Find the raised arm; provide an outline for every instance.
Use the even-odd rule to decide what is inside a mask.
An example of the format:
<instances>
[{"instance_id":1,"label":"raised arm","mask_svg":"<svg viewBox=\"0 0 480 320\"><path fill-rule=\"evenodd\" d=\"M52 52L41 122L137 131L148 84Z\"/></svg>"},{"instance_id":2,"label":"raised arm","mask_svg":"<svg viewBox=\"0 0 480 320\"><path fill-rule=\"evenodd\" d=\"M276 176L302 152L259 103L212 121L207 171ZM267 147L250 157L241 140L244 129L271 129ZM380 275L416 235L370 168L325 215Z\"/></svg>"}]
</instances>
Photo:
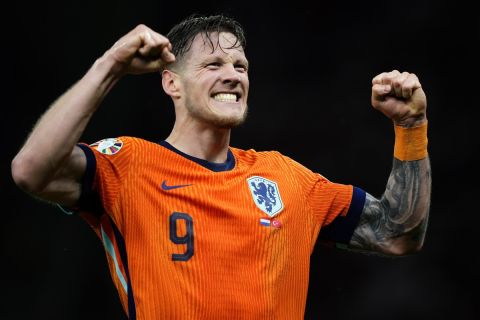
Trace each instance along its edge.
<instances>
[{"instance_id":1,"label":"raised arm","mask_svg":"<svg viewBox=\"0 0 480 320\"><path fill-rule=\"evenodd\" d=\"M430 202L431 184L431 172L429 159L427 153L427 138L426 97L418 79L414 74L395 71L383 73L375 77L372 82L372 106L394 121L396 137L393 166L384 194L378 199L367 193L364 207L358 226L355 230L349 245L353 249L390 255L404 255L416 252L422 248L427 228Z\"/></svg>"},{"instance_id":2,"label":"raised arm","mask_svg":"<svg viewBox=\"0 0 480 320\"><path fill-rule=\"evenodd\" d=\"M136 74L159 71L165 63L173 62L175 58L170 51L171 45L166 38L143 25L139 25L115 43L103 56L99 58L81 79L54 102L48 110L39 120L25 143L12 162L12 176L17 185L28 193L45 200L66 205L74 205L80 198L81 180L86 168L86 159L82 150L76 146L86 126L103 99L116 82L124 75L129 73Z\"/></svg>"}]
</instances>

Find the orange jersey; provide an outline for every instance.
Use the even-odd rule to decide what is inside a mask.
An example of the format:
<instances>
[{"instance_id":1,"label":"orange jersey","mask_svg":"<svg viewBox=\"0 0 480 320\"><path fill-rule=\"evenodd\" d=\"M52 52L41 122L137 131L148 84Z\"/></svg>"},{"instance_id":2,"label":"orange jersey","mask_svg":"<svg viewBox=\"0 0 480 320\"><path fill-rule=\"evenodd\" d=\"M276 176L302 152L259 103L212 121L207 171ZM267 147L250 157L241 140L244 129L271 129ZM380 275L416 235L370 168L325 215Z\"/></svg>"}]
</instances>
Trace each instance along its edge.
<instances>
[{"instance_id":1,"label":"orange jersey","mask_svg":"<svg viewBox=\"0 0 480 320\"><path fill-rule=\"evenodd\" d=\"M260 152L230 148L226 164L215 164L183 154L165 142L155 143L132 137L122 137L100 141L90 146L80 145L87 156L87 170L80 205L80 213L92 226L104 244L111 274L124 308L130 319L303 319L309 279L310 256L321 228L334 221L339 222L344 241L348 242L363 207L365 193L360 189L347 185L333 183L278 152ZM341 224L342 219L350 222Z\"/></svg>"}]
</instances>

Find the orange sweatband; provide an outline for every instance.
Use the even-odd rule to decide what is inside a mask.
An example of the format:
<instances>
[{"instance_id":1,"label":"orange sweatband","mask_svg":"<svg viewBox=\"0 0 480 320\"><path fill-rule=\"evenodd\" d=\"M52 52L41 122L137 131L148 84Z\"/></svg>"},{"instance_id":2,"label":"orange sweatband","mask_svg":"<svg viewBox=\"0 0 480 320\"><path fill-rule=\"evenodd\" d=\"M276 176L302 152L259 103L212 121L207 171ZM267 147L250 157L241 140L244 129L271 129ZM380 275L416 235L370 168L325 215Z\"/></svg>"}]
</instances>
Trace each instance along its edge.
<instances>
[{"instance_id":1,"label":"orange sweatband","mask_svg":"<svg viewBox=\"0 0 480 320\"><path fill-rule=\"evenodd\" d=\"M427 121L425 123L417 127L407 128L395 125L395 134L394 157L402 161L413 161L422 159L426 158L428 154L427 149L428 140L427 135Z\"/></svg>"}]
</instances>

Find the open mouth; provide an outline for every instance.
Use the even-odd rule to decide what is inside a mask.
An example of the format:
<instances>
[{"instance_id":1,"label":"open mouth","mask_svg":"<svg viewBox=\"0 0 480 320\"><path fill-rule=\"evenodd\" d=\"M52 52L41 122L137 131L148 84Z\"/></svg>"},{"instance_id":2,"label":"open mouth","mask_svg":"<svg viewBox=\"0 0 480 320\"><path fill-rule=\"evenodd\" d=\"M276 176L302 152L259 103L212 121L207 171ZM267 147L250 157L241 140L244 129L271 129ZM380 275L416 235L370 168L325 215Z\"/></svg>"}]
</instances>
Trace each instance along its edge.
<instances>
[{"instance_id":1,"label":"open mouth","mask_svg":"<svg viewBox=\"0 0 480 320\"><path fill-rule=\"evenodd\" d=\"M220 102L230 102L228 103L238 102L239 98L240 98L240 94L236 93L217 93L213 95L213 99Z\"/></svg>"}]
</instances>

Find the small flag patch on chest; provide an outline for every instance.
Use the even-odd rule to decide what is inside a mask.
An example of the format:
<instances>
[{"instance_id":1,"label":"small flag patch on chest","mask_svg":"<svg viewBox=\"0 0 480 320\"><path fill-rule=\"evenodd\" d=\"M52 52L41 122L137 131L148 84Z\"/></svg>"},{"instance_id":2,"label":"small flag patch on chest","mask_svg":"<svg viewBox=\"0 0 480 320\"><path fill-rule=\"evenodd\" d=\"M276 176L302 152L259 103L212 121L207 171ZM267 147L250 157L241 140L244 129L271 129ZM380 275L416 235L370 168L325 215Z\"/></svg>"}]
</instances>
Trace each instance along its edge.
<instances>
[{"instance_id":1,"label":"small flag patch on chest","mask_svg":"<svg viewBox=\"0 0 480 320\"><path fill-rule=\"evenodd\" d=\"M282 225L280 221L276 219L271 220L269 219L264 218L260 218L260 224L263 226L269 227L273 227L278 229L281 228Z\"/></svg>"},{"instance_id":2,"label":"small flag patch on chest","mask_svg":"<svg viewBox=\"0 0 480 320\"><path fill-rule=\"evenodd\" d=\"M264 226L269 226L271 225L271 221L268 219L261 218L260 220L260 224Z\"/></svg>"},{"instance_id":3,"label":"small flag patch on chest","mask_svg":"<svg viewBox=\"0 0 480 320\"><path fill-rule=\"evenodd\" d=\"M123 146L123 142L121 140L114 138L107 138L109 139L104 139L94 143L95 144L89 145L92 147L96 147L96 150L102 153L107 155L111 155L115 154L119 152Z\"/></svg>"}]
</instances>

